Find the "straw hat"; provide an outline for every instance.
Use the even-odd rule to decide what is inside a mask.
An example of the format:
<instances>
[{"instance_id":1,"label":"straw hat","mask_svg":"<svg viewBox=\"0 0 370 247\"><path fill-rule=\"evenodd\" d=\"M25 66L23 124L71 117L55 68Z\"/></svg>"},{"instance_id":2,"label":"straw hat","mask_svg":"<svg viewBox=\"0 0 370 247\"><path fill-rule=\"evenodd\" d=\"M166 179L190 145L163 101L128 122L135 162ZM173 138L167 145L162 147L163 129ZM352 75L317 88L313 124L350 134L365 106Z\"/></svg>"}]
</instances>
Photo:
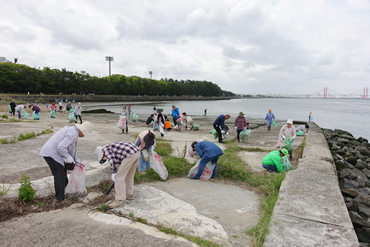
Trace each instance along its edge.
<instances>
[{"instance_id":1,"label":"straw hat","mask_svg":"<svg viewBox=\"0 0 370 247\"><path fill-rule=\"evenodd\" d=\"M91 133L94 128L94 127L90 122L86 121L81 124L77 124L75 125L85 136L91 134Z\"/></svg>"}]
</instances>

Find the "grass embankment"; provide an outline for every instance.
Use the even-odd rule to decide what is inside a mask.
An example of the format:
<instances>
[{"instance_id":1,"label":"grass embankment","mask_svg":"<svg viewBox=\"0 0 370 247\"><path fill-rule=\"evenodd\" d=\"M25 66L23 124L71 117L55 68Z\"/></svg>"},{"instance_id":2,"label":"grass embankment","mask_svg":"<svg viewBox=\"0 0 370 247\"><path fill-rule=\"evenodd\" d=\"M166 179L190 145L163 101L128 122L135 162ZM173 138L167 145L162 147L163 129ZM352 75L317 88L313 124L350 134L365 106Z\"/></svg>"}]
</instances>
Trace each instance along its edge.
<instances>
[{"instance_id":1,"label":"grass embankment","mask_svg":"<svg viewBox=\"0 0 370 247\"><path fill-rule=\"evenodd\" d=\"M260 194L260 218L258 224L246 230L246 233L251 236L251 242L253 246L262 246L266 236L269 232L269 228L273 209L278 198L279 191L281 184L285 177L285 173L278 173L259 175L253 172L246 166L244 161L237 155L237 152L242 150L258 152L265 152L270 150L256 149L248 149L239 147L234 141L225 141L227 148L219 159L217 167L217 178L221 178L244 184L256 188ZM157 143L156 151L161 157L168 171L168 178L185 177L188 173L190 169L194 164L189 163L184 157L175 157L170 155L172 152L171 145L167 142L158 140ZM135 182L147 182L160 180L158 175L150 168L145 175L139 174L135 174Z\"/></svg>"},{"instance_id":2,"label":"grass embankment","mask_svg":"<svg viewBox=\"0 0 370 247\"><path fill-rule=\"evenodd\" d=\"M39 133L32 132L30 133L24 133L26 134L20 133L17 139L16 136L14 136L10 139L5 138L1 138L0 141L1 144L9 144L16 143L18 139L18 141L22 141L28 139L34 139L37 137L35 136L40 136L40 135L53 133L53 130L51 129L48 129L44 130Z\"/></svg>"}]
</instances>

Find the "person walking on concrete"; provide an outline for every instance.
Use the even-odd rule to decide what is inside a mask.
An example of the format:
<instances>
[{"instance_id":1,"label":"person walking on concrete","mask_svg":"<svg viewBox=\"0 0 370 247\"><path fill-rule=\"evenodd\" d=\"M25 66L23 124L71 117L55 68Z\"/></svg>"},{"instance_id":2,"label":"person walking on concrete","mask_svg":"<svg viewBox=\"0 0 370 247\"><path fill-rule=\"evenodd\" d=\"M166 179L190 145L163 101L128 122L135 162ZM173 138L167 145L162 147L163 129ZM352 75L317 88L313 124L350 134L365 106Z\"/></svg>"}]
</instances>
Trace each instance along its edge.
<instances>
[{"instance_id":1,"label":"person walking on concrete","mask_svg":"<svg viewBox=\"0 0 370 247\"><path fill-rule=\"evenodd\" d=\"M269 111L266 115L265 120L267 121L267 125L268 127L267 126L268 131L270 131L272 122L275 118L274 114L273 114L271 109L269 109Z\"/></svg>"},{"instance_id":2,"label":"person walking on concrete","mask_svg":"<svg viewBox=\"0 0 370 247\"><path fill-rule=\"evenodd\" d=\"M309 123L311 121L312 115L312 111L310 111L309 116Z\"/></svg>"},{"instance_id":3,"label":"person walking on concrete","mask_svg":"<svg viewBox=\"0 0 370 247\"><path fill-rule=\"evenodd\" d=\"M296 128L296 132L303 131L304 131L304 134L307 134L309 129L309 125L307 124L303 125L301 125Z\"/></svg>"},{"instance_id":4,"label":"person walking on concrete","mask_svg":"<svg viewBox=\"0 0 370 247\"><path fill-rule=\"evenodd\" d=\"M205 109L204 111L204 115L206 118L207 113L207 109Z\"/></svg>"},{"instance_id":5,"label":"person walking on concrete","mask_svg":"<svg viewBox=\"0 0 370 247\"><path fill-rule=\"evenodd\" d=\"M223 130L225 129L225 125L224 122L230 118L230 115L226 114L228 115L219 115L216 119L213 124L214 129L217 131L219 140L219 143L225 143L222 140L222 135L221 130ZM225 132L227 132L226 130Z\"/></svg>"},{"instance_id":6,"label":"person walking on concrete","mask_svg":"<svg viewBox=\"0 0 370 247\"><path fill-rule=\"evenodd\" d=\"M63 103L62 99L59 103L59 112L62 112L63 107Z\"/></svg>"},{"instance_id":7,"label":"person walking on concrete","mask_svg":"<svg viewBox=\"0 0 370 247\"><path fill-rule=\"evenodd\" d=\"M140 153L139 168L139 172L144 172L148 169L150 168L150 156L151 148L155 143L155 133L150 131L142 131L138 136L135 142L135 145L139 148L141 152Z\"/></svg>"},{"instance_id":8,"label":"person walking on concrete","mask_svg":"<svg viewBox=\"0 0 370 247\"><path fill-rule=\"evenodd\" d=\"M180 117L179 108L175 107L175 105L172 105L172 112L173 122L175 126L176 124L176 120Z\"/></svg>"},{"instance_id":9,"label":"person walking on concrete","mask_svg":"<svg viewBox=\"0 0 370 247\"><path fill-rule=\"evenodd\" d=\"M285 138L289 138L293 137L293 141L296 137L296 130L294 126L293 125L293 121L292 119L288 119L286 125L283 126L280 131L279 134L280 139L284 140ZM289 160L292 161L292 149L290 150L288 149L290 155Z\"/></svg>"},{"instance_id":10,"label":"person walking on concrete","mask_svg":"<svg viewBox=\"0 0 370 247\"><path fill-rule=\"evenodd\" d=\"M66 107L67 114L68 112L69 114L70 109L72 109L71 102L72 101L69 101Z\"/></svg>"},{"instance_id":11,"label":"person walking on concrete","mask_svg":"<svg viewBox=\"0 0 370 247\"><path fill-rule=\"evenodd\" d=\"M249 127L244 116L244 113L242 112L240 112L238 116L239 117L236 117L234 125L237 132L237 142L240 143L240 132L244 130L245 129L249 129Z\"/></svg>"},{"instance_id":12,"label":"person walking on concrete","mask_svg":"<svg viewBox=\"0 0 370 247\"><path fill-rule=\"evenodd\" d=\"M125 118L126 120L126 134L128 134L128 115L129 117L128 111L125 105L122 107L121 116L121 118ZM124 134L125 133L123 128L122 130L122 134Z\"/></svg>"},{"instance_id":13,"label":"person walking on concrete","mask_svg":"<svg viewBox=\"0 0 370 247\"><path fill-rule=\"evenodd\" d=\"M213 143L208 141L204 141L198 142L194 141L191 146L194 152L196 151L198 155L199 155L201 159L198 170L197 174L192 179L200 181L199 180L203 173L203 171L207 163L210 162L215 165L212 174L211 179L214 180L216 175L217 169L217 162L219 158L223 153L223 152L217 145Z\"/></svg>"},{"instance_id":14,"label":"person walking on concrete","mask_svg":"<svg viewBox=\"0 0 370 247\"><path fill-rule=\"evenodd\" d=\"M40 152L39 155L43 156L49 167L51 171L54 178L55 198L57 202L63 201L65 198L65 188L68 184L67 171L64 163L71 163L80 162L77 156L76 151L77 141L78 137L84 137L84 133L91 131L93 127L88 121L85 124L78 127L74 126L66 126L61 129L57 132L45 143Z\"/></svg>"},{"instance_id":15,"label":"person walking on concrete","mask_svg":"<svg viewBox=\"0 0 370 247\"><path fill-rule=\"evenodd\" d=\"M100 164L105 163L107 159L110 163L110 167L112 172L111 178L115 185L115 189L116 193L114 202L107 204L109 208L123 207L125 203L125 200L134 200L134 178L135 170L139 163L140 154L139 153L140 149L135 145L131 143L123 142L118 142L107 145L103 147L99 146L95 149L94 153L96 154Z\"/></svg>"},{"instance_id":16,"label":"person walking on concrete","mask_svg":"<svg viewBox=\"0 0 370 247\"><path fill-rule=\"evenodd\" d=\"M77 118L81 119L80 120L80 124L82 124L82 120L81 116L82 110L81 103L78 103L76 107L74 108L74 112L73 112L76 118L76 122L74 123L77 123Z\"/></svg>"},{"instance_id":17,"label":"person walking on concrete","mask_svg":"<svg viewBox=\"0 0 370 247\"><path fill-rule=\"evenodd\" d=\"M25 106L23 105L18 105L17 107L16 105L15 112L16 110L18 114L18 118L21 119L23 117L23 113Z\"/></svg>"},{"instance_id":18,"label":"person walking on concrete","mask_svg":"<svg viewBox=\"0 0 370 247\"><path fill-rule=\"evenodd\" d=\"M15 114L15 109L16 107L15 100L13 99L10 104L10 106L12 113L13 117Z\"/></svg>"},{"instance_id":19,"label":"person walking on concrete","mask_svg":"<svg viewBox=\"0 0 370 247\"><path fill-rule=\"evenodd\" d=\"M273 172L277 171L280 172L284 172L284 170L282 168L282 163L281 165L282 158L288 154L288 150L284 148L280 150L275 150L271 152L264 157L262 161L262 166L269 172Z\"/></svg>"}]
</instances>

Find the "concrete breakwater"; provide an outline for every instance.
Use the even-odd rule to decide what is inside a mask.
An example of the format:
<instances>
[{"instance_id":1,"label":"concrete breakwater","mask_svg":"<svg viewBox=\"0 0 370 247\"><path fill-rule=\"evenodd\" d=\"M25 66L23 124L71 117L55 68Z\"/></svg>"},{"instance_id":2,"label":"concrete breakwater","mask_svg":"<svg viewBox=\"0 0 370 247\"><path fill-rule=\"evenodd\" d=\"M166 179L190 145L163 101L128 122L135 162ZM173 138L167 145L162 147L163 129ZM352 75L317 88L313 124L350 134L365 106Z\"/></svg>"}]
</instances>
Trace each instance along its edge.
<instances>
[{"instance_id":1,"label":"concrete breakwater","mask_svg":"<svg viewBox=\"0 0 370 247\"><path fill-rule=\"evenodd\" d=\"M370 145L367 139L361 137L356 139L352 134L346 131L335 129L336 130L325 129L324 134L328 142L337 169L340 188L347 208L357 235L360 242L365 243L370 243L370 161Z\"/></svg>"},{"instance_id":2,"label":"concrete breakwater","mask_svg":"<svg viewBox=\"0 0 370 247\"><path fill-rule=\"evenodd\" d=\"M6 98L12 98L16 100L19 100L33 102L38 102L42 103L46 102L50 102L56 99L70 100L74 100L77 102L110 102L131 101L135 102L144 101L169 101L190 100L229 100L234 97L225 97L219 96L221 97L214 96L210 97L190 96L143 96L145 95L139 96L130 96L124 95L120 96L116 95L42 95L44 96L38 95L13 95Z\"/></svg>"}]
</instances>

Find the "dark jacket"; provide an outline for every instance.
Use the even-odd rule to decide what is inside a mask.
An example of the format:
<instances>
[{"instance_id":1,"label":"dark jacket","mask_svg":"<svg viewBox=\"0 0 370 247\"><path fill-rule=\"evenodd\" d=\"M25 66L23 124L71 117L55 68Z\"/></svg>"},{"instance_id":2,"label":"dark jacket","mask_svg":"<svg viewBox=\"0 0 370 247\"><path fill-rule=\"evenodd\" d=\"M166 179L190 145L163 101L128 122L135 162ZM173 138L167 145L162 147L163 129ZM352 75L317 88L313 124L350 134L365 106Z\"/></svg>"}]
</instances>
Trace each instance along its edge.
<instances>
[{"instance_id":1,"label":"dark jacket","mask_svg":"<svg viewBox=\"0 0 370 247\"><path fill-rule=\"evenodd\" d=\"M147 121L146 122L147 126L148 125L153 121L153 118L152 117L148 117Z\"/></svg>"}]
</instances>

